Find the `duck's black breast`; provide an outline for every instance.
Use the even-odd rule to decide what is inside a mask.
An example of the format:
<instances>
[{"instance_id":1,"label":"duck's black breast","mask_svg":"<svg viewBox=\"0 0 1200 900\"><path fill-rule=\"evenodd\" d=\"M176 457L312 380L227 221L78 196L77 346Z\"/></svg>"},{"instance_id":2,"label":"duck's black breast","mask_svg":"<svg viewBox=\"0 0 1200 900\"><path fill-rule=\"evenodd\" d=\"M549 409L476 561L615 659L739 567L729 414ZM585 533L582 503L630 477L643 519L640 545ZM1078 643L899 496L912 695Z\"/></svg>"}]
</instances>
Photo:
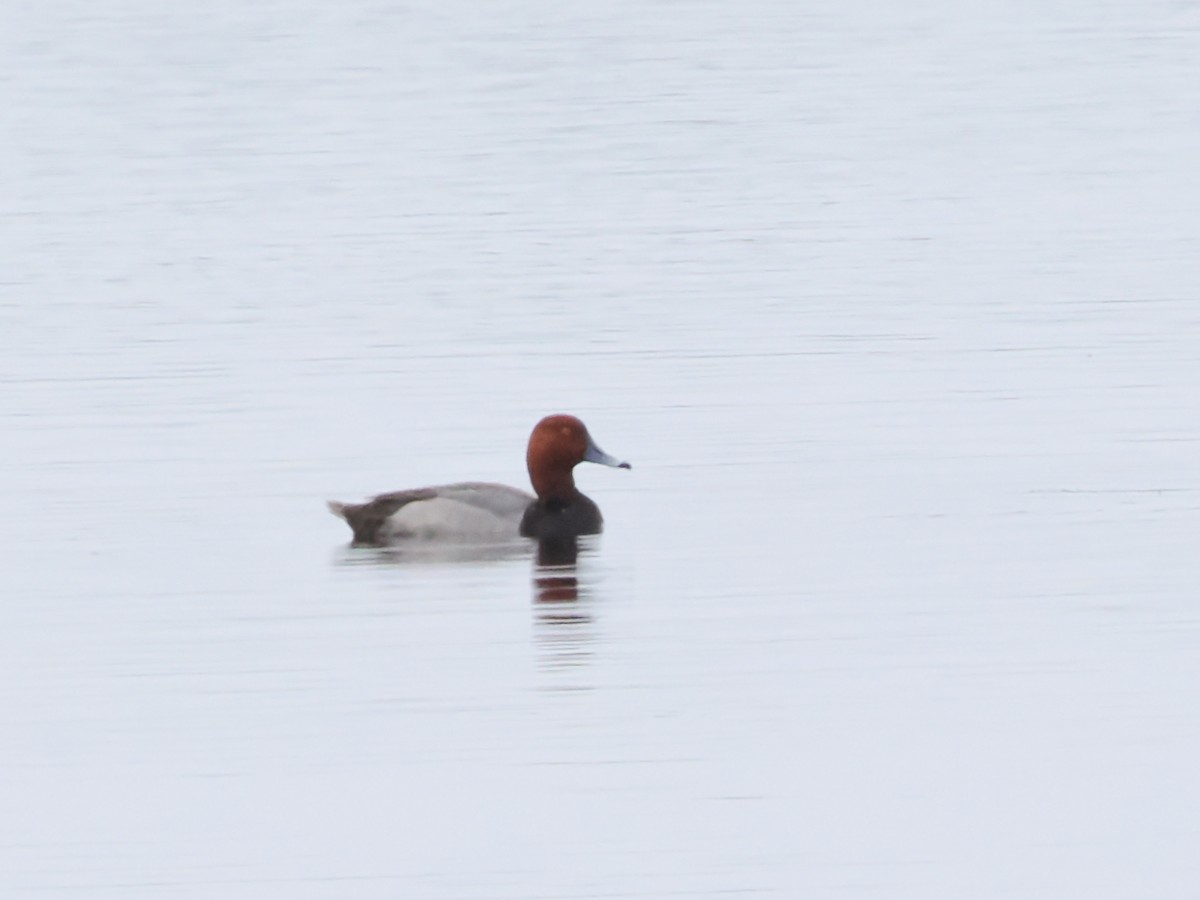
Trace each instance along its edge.
<instances>
[{"instance_id":1,"label":"duck's black breast","mask_svg":"<svg viewBox=\"0 0 1200 900\"><path fill-rule=\"evenodd\" d=\"M566 501L553 498L533 502L525 511L520 526L520 535L541 541L567 539L583 535L599 533L602 529L602 518L599 508L592 500L581 493L577 493Z\"/></svg>"}]
</instances>

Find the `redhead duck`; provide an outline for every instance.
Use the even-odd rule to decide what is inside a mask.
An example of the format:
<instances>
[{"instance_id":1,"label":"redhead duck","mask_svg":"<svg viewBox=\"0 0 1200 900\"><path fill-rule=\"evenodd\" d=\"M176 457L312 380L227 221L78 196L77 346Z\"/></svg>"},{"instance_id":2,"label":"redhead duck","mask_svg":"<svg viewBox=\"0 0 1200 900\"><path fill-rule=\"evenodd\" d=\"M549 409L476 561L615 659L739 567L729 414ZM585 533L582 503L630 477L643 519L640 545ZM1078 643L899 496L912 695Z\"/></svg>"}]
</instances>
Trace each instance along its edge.
<instances>
[{"instance_id":1,"label":"redhead duck","mask_svg":"<svg viewBox=\"0 0 1200 900\"><path fill-rule=\"evenodd\" d=\"M575 487L573 467L585 461L628 470L632 466L603 452L592 439L582 421L573 416L560 414L544 417L534 428L527 448L527 466L535 495L502 484L467 482L405 490L380 495L358 505L329 500L329 509L352 527L355 545L384 545L415 539L491 542L524 536L541 542L571 540L580 535L600 533L603 519L596 504Z\"/></svg>"}]
</instances>

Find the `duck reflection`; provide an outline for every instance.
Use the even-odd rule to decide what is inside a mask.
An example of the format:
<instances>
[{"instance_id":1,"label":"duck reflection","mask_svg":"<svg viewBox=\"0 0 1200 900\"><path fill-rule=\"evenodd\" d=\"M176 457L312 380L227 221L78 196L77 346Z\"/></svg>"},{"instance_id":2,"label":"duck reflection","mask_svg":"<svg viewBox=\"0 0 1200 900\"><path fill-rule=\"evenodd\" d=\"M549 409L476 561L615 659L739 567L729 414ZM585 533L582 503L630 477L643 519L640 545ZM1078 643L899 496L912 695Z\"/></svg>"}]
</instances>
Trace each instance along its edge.
<instances>
[{"instance_id":1,"label":"duck reflection","mask_svg":"<svg viewBox=\"0 0 1200 900\"><path fill-rule=\"evenodd\" d=\"M533 583L534 587L533 603L549 612L559 610L563 616L583 614L570 612L577 608L580 598L580 588L579 573L577 565L581 553L580 541L588 539L573 537L542 540L538 542Z\"/></svg>"},{"instance_id":2,"label":"duck reflection","mask_svg":"<svg viewBox=\"0 0 1200 900\"><path fill-rule=\"evenodd\" d=\"M538 542L536 558L539 567L563 567L574 566L579 556L579 539L574 536L544 539Z\"/></svg>"},{"instance_id":3,"label":"duck reflection","mask_svg":"<svg viewBox=\"0 0 1200 900\"><path fill-rule=\"evenodd\" d=\"M413 568L428 572L432 569L489 566L507 567L522 558L532 565L532 599L534 638L541 667L546 670L579 673L591 660L595 641L593 608L594 578L589 579L590 567L579 563L592 553L594 537L573 538L484 545L421 543L375 548L345 547L336 559L337 564L345 566L375 566ZM588 688L573 675L566 684L556 677L546 688L552 690L579 690Z\"/></svg>"},{"instance_id":4,"label":"duck reflection","mask_svg":"<svg viewBox=\"0 0 1200 900\"><path fill-rule=\"evenodd\" d=\"M531 542L524 539L514 541L479 543L417 542L379 547L367 547L351 544L339 549L335 562L341 565L405 564L460 564L501 562L527 558L530 553ZM580 553L579 539L570 537L543 540L537 543L534 558L539 569L573 569ZM546 599L575 599L562 597Z\"/></svg>"},{"instance_id":5,"label":"duck reflection","mask_svg":"<svg viewBox=\"0 0 1200 900\"><path fill-rule=\"evenodd\" d=\"M529 554L529 541L519 541L481 544L427 543L414 543L381 547L358 547L352 544L341 549L335 561L340 565L353 566L390 565L445 565L495 563L502 563L521 559Z\"/></svg>"},{"instance_id":6,"label":"duck reflection","mask_svg":"<svg viewBox=\"0 0 1200 900\"><path fill-rule=\"evenodd\" d=\"M569 608L579 600L579 585L576 567L578 556L577 539L571 538L565 541L543 541L539 543L534 578L534 603L549 609ZM563 614L569 616L573 622L577 617L565 610Z\"/></svg>"},{"instance_id":7,"label":"duck reflection","mask_svg":"<svg viewBox=\"0 0 1200 900\"><path fill-rule=\"evenodd\" d=\"M541 650L541 664L548 670L577 670L590 662L595 638L593 630L594 620L588 604L586 581L581 588L581 576L577 565L580 553L578 539L572 538L565 540L539 542L533 577L533 596L535 615L535 635ZM567 689L567 685L557 685L556 689ZM585 686L575 685L576 690Z\"/></svg>"}]
</instances>

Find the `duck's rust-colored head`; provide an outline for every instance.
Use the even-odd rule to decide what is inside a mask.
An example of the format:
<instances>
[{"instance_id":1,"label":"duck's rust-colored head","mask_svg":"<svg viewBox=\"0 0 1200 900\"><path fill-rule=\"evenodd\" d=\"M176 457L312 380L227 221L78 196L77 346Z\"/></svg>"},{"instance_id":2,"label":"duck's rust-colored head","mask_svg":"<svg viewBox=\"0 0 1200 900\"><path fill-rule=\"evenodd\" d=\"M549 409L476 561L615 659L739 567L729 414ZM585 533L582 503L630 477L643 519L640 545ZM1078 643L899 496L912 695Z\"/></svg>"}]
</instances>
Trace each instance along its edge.
<instances>
[{"instance_id":1,"label":"duck's rust-colored head","mask_svg":"<svg viewBox=\"0 0 1200 900\"><path fill-rule=\"evenodd\" d=\"M534 428L529 441L527 453L527 464L531 482L540 501L552 500L569 501L577 491L574 483L573 470L576 465L585 461L618 468L631 469L630 464L608 455L595 444L582 421L571 415L557 414L545 417Z\"/></svg>"}]
</instances>

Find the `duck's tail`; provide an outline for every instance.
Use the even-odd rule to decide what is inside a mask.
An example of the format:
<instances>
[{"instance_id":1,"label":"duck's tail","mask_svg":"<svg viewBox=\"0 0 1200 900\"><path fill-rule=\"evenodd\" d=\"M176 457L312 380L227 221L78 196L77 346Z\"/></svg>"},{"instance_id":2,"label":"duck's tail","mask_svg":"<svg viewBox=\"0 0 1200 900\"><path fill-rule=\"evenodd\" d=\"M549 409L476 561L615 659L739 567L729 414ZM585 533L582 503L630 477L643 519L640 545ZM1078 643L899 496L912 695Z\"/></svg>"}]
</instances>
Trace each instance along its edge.
<instances>
[{"instance_id":1,"label":"duck's tail","mask_svg":"<svg viewBox=\"0 0 1200 900\"><path fill-rule=\"evenodd\" d=\"M327 500L326 504L330 512L347 523L354 533L352 546L378 546L377 538L379 529L386 517L372 514L374 510L372 503L356 504Z\"/></svg>"},{"instance_id":2,"label":"duck's tail","mask_svg":"<svg viewBox=\"0 0 1200 900\"><path fill-rule=\"evenodd\" d=\"M354 544L360 546L377 546L386 541L381 541L381 531L390 516L410 501L431 499L436 493L431 489L418 489L390 493L377 496L366 502L357 504L326 500L327 506L332 514L346 521L354 532Z\"/></svg>"}]
</instances>

